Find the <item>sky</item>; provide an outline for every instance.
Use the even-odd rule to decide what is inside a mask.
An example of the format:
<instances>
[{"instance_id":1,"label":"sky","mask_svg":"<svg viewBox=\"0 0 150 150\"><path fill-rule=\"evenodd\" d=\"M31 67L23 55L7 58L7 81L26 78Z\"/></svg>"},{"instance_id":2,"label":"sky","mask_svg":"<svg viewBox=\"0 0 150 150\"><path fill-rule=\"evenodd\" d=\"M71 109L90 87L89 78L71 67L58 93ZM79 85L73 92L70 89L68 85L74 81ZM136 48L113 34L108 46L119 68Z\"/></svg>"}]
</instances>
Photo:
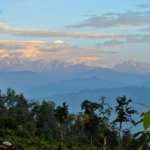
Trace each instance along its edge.
<instances>
[{"instance_id":1,"label":"sky","mask_svg":"<svg viewBox=\"0 0 150 150\"><path fill-rule=\"evenodd\" d=\"M149 0L87 0L31 0L0 0L0 69L10 68L16 70L33 70L37 71L35 65L44 66L45 68L54 62L57 62L68 65L81 64L97 67L106 67L110 68L118 64L126 62L140 63L144 66L150 66L150 4Z\"/></svg>"}]
</instances>

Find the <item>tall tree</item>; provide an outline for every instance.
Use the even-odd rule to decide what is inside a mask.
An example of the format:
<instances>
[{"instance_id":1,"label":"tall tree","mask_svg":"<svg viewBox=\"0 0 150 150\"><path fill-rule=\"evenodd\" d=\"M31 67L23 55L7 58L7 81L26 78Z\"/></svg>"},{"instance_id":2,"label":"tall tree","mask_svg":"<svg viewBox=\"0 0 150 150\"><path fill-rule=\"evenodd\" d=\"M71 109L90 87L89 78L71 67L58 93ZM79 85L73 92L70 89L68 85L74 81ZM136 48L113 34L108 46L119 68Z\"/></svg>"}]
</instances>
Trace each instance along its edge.
<instances>
[{"instance_id":1,"label":"tall tree","mask_svg":"<svg viewBox=\"0 0 150 150\"><path fill-rule=\"evenodd\" d=\"M65 132L67 127L68 115L69 117L68 104L67 106L66 102L63 102L62 106L57 106L56 110L55 111L55 116L58 122L58 127L60 130L60 135L61 143L65 142L64 141Z\"/></svg>"},{"instance_id":2,"label":"tall tree","mask_svg":"<svg viewBox=\"0 0 150 150\"><path fill-rule=\"evenodd\" d=\"M93 139L95 136L95 139L97 139L97 135L99 127L98 108L99 110L100 104L96 103L97 102L92 102L88 100L86 100L82 102L81 107L81 108L84 112L85 119L84 122L84 129L87 134L87 135L89 138L91 145L93 144Z\"/></svg>"},{"instance_id":3,"label":"tall tree","mask_svg":"<svg viewBox=\"0 0 150 150\"><path fill-rule=\"evenodd\" d=\"M117 103L116 110L117 115L115 120L113 121L119 124L119 150L123 150L122 142L122 138L121 136L123 124L124 122L128 123L126 122L132 122L133 118L132 120L132 114L133 116L136 112L132 106L131 107L132 100L128 98L125 96L120 96L122 97L117 97L116 99Z\"/></svg>"}]
</instances>

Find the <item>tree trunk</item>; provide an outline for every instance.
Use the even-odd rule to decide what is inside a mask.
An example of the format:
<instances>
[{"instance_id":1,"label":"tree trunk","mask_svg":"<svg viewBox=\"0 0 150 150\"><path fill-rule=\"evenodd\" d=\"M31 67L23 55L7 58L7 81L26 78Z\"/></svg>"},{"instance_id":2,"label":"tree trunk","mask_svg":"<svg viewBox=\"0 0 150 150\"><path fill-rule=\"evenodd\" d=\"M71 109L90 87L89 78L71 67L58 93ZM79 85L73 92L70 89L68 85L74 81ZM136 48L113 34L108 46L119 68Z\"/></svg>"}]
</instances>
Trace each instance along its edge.
<instances>
[{"instance_id":1,"label":"tree trunk","mask_svg":"<svg viewBox=\"0 0 150 150\"><path fill-rule=\"evenodd\" d=\"M90 140L90 144L93 145L93 139L91 135Z\"/></svg>"},{"instance_id":2,"label":"tree trunk","mask_svg":"<svg viewBox=\"0 0 150 150\"><path fill-rule=\"evenodd\" d=\"M63 144L64 138L64 134L63 127L61 127L60 136L61 144Z\"/></svg>"},{"instance_id":3,"label":"tree trunk","mask_svg":"<svg viewBox=\"0 0 150 150\"><path fill-rule=\"evenodd\" d=\"M123 149L122 144L122 139L121 135L122 129L122 122L120 122L119 133L119 145L118 146L119 150L123 150L122 147Z\"/></svg>"},{"instance_id":4,"label":"tree trunk","mask_svg":"<svg viewBox=\"0 0 150 150\"><path fill-rule=\"evenodd\" d=\"M107 141L107 137L105 135L104 137L104 141L103 146L103 150L106 150Z\"/></svg>"}]
</instances>

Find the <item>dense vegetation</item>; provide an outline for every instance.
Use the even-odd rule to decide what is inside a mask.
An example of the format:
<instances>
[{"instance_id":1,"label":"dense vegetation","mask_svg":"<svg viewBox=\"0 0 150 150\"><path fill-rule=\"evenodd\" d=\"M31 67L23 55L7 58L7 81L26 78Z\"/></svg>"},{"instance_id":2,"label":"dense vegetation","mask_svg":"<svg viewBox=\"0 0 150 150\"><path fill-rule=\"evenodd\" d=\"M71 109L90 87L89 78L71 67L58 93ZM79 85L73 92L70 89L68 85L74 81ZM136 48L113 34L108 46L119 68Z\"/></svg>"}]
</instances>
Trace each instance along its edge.
<instances>
[{"instance_id":1,"label":"dense vegetation","mask_svg":"<svg viewBox=\"0 0 150 150\"><path fill-rule=\"evenodd\" d=\"M17 94L13 89L8 89L6 93L0 92L0 141L8 141L12 143L15 149L21 150L25 149L30 150L111 150L150 150L149 141L150 143L150 135L149 131L150 123L150 112L139 114L132 106L132 100L124 96L116 98L116 106L113 108L107 103L104 97L99 100L95 102L88 100L84 100L81 104L81 112L74 114L69 112L68 105L64 102L62 105L58 106L52 101L31 101L26 99L23 94ZM130 127L134 128L143 123L145 129L140 128L141 130L133 134ZM139 115L138 119L134 120L135 115Z\"/></svg>"}]
</instances>

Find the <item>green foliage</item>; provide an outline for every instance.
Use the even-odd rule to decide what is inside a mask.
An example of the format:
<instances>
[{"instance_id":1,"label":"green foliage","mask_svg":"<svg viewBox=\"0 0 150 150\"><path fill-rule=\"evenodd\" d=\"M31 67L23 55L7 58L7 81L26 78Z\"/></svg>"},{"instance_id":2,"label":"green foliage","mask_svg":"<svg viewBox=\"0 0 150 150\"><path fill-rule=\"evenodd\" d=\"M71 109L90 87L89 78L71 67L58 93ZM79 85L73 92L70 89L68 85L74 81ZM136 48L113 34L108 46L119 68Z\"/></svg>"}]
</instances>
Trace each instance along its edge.
<instances>
[{"instance_id":1,"label":"green foliage","mask_svg":"<svg viewBox=\"0 0 150 150\"><path fill-rule=\"evenodd\" d=\"M143 119L142 119L138 122L142 122L143 126L145 130L143 131L138 132L133 135L133 139L130 145L129 146L129 150L130 150L134 149L131 147L133 147L139 150L150 150L150 144L149 146L150 136L150 131L148 130L150 127L150 111L146 112L142 114Z\"/></svg>"},{"instance_id":2,"label":"green foliage","mask_svg":"<svg viewBox=\"0 0 150 150\"><path fill-rule=\"evenodd\" d=\"M149 145L148 144L150 140L150 134L148 130L150 126L150 112L144 113L143 123L146 130L139 132L135 134L131 134L129 128L128 131L130 132L123 132L122 136L118 136L120 132L116 123L120 124L121 130L123 122L133 122L132 115L136 112L131 105L131 100L124 96L117 98L117 106L115 107L115 111L117 115L114 122L111 122L115 115L112 115L113 109L106 101L104 97L99 100L95 102L88 100L83 101L81 105L81 112L73 114L69 112L69 107L65 102L61 105L57 105L52 101L46 101L44 100L39 102L35 101L31 101L25 98L23 94L18 94L12 89L8 89L6 93L2 93L0 90L0 141L8 141L12 143L16 150L24 149L25 150L78 150L116 150L119 144L118 140L122 140L124 146L124 150L149 150Z\"/></svg>"},{"instance_id":3,"label":"green foliage","mask_svg":"<svg viewBox=\"0 0 150 150\"><path fill-rule=\"evenodd\" d=\"M150 126L150 110L149 112L145 112L144 114L144 118L143 125L145 129L148 129Z\"/></svg>"},{"instance_id":4,"label":"green foliage","mask_svg":"<svg viewBox=\"0 0 150 150\"><path fill-rule=\"evenodd\" d=\"M119 97L116 99L117 103L116 110L117 116L115 120L113 121L115 122L119 122L120 126L120 130L122 127L122 123L125 122L131 122L132 120L132 115L136 113L136 112L132 106L130 105L132 102L132 100L127 98L126 96L121 96L123 97Z\"/></svg>"}]
</instances>

